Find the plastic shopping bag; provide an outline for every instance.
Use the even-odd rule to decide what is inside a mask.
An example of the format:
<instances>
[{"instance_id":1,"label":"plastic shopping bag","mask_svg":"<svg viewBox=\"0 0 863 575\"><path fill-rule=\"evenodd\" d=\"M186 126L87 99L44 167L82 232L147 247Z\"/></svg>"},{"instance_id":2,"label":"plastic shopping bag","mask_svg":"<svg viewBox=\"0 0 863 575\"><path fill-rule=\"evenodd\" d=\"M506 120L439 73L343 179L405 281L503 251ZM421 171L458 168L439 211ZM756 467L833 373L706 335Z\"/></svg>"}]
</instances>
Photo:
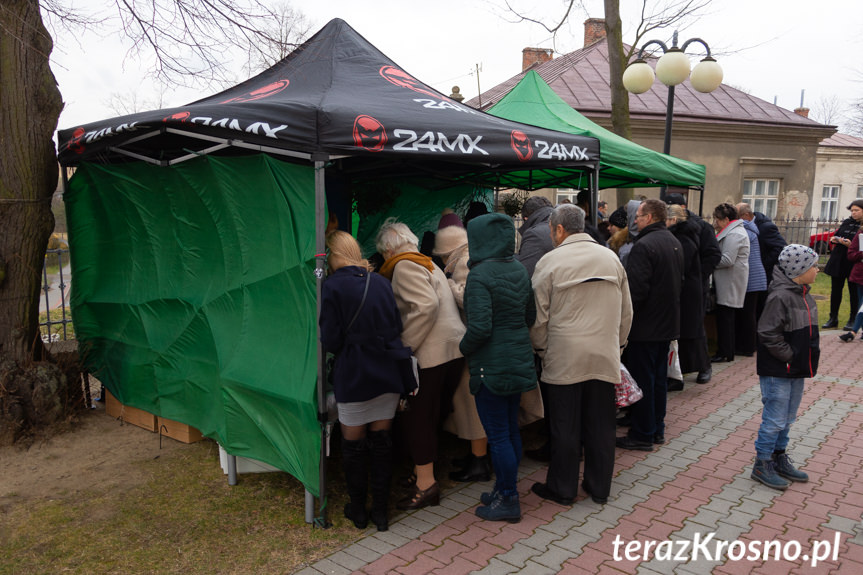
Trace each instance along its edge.
<instances>
[{"instance_id":1,"label":"plastic shopping bag","mask_svg":"<svg viewBox=\"0 0 863 575\"><path fill-rule=\"evenodd\" d=\"M622 407L632 405L643 397L643 393L638 385L625 366L621 363L620 367L621 375L621 382L616 384L616 407Z\"/></svg>"}]
</instances>

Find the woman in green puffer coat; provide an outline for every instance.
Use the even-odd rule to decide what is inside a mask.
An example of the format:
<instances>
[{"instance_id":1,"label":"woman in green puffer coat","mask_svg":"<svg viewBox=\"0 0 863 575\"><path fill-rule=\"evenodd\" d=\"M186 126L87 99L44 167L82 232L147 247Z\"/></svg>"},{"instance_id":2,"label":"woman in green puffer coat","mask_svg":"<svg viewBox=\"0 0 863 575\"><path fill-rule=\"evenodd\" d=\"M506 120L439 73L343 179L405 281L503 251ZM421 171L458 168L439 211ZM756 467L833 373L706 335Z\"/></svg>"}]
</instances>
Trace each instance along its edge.
<instances>
[{"instance_id":1,"label":"woman in green puffer coat","mask_svg":"<svg viewBox=\"0 0 863 575\"><path fill-rule=\"evenodd\" d=\"M536 376L529 328L535 320L536 310L530 279L524 266L514 258L515 230L512 220L503 214L489 214L472 219L467 228L470 259L464 301L468 328L460 344L460 350L467 359L470 371L470 389L475 398L478 412L487 436L496 482L493 492L481 494L482 504L475 513L483 519L518 522L521 517L516 481L522 450L522 445L518 422L519 405L522 393L536 387Z\"/></svg>"}]
</instances>

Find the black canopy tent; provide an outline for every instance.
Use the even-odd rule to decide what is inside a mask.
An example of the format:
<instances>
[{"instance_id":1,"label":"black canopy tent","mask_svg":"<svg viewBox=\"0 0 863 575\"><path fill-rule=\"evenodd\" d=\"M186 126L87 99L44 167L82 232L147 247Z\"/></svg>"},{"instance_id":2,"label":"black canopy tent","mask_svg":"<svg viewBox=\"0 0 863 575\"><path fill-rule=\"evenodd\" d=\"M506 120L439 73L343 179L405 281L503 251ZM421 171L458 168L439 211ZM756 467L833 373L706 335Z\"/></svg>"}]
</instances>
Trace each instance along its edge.
<instances>
[{"instance_id":1,"label":"black canopy tent","mask_svg":"<svg viewBox=\"0 0 863 575\"><path fill-rule=\"evenodd\" d=\"M231 157L262 153L314 167L317 315L320 311L320 293L324 269L324 244L326 184L328 174L338 174L339 179L353 184L420 177L438 182L441 189L458 184L530 190L562 186L592 189L594 197L598 186L599 142L595 139L545 129L497 118L457 103L408 75L343 21L336 18L286 58L265 72L225 91L181 107L138 113L59 131L59 160L64 167L91 164L148 164L170 167L201 156ZM317 401L319 421L325 423L324 357L318 345ZM320 500L325 494L324 454L320 454Z\"/></svg>"}]
</instances>

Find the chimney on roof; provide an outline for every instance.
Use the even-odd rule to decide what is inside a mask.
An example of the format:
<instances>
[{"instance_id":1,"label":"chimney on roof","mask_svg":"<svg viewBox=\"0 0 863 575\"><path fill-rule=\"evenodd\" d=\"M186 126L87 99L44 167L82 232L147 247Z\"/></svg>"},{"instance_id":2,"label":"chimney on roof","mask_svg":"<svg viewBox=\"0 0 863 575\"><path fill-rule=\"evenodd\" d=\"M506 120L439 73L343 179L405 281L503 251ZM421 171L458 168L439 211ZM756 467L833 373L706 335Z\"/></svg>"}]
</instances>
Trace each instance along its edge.
<instances>
[{"instance_id":1,"label":"chimney on roof","mask_svg":"<svg viewBox=\"0 0 863 575\"><path fill-rule=\"evenodd\" d=\"M805 118L808 118L809 113L810 109L805 107L798 107L793 110L795 114L797 114Z\"/></svg>"},{"instance_id":2,"label":"chimney on roof","mask_svg":"<svg viewBox=\"0 0 863 575\"><path fill-rule=\"evenodd\" d=\"M523 48L523 55L522 72L526 71L536 65L540 65L551 60L552 60L552 49L534 48Z\"/></svg>"},{"instance_id":3,"label":"chimney on roof","mask_svg":"<svg viewBox=\"0 0 863 575\"><path fill-rule=\"evenodd\" d=\"M605 18L589 18L584 23L584 48L596 42L606 38Z\"/></svg>"}]
</instances>

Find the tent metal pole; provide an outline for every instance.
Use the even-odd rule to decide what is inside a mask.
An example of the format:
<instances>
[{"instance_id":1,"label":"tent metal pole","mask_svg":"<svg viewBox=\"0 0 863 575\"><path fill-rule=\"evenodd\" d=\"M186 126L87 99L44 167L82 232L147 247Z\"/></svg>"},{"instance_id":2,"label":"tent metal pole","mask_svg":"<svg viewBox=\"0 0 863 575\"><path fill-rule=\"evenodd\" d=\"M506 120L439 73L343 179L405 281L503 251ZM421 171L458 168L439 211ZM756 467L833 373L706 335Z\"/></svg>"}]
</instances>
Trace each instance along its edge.
<instances>
[{"instance_id":1,"label":"tent metal pole","mask_svg":"<svg viewBox=\"0 0 863 575\"><path fill-rule=\"evenodd\" d=\"M600 168L598 164L596 164L590 174L590 181L589 185L590 189L590 212L589 217L594 226L598 226L597 215L599 184L599 172Z\"/></svg>"},{"instance_id":2,"label":"tent metal pole","mask_svg":"<svg viewBox=\"0 0 863 575\"><path fill-rule=\"evenodd\" d=\"M318 416L321 429L321 446L319 468L319 514L315 522L319 527L326 528L330 526L327 516L326 471L327 439L327 425L328 415L326 395L324 386L326 379L326 360L321 343L320 323L316 320L316 333L318 368L317 373L317 392ZM319 321L321 310L322 288L325 272L325 228L327 220L327 215L325 211L325 167L328 156L324 154L315 154L311 157L314 162L315 178L315 200L316 262L315 273L317 289L316 304L317 311L316 317ZM310 499L306 498L307 505Z\"/></svg>"}]
</instances>

